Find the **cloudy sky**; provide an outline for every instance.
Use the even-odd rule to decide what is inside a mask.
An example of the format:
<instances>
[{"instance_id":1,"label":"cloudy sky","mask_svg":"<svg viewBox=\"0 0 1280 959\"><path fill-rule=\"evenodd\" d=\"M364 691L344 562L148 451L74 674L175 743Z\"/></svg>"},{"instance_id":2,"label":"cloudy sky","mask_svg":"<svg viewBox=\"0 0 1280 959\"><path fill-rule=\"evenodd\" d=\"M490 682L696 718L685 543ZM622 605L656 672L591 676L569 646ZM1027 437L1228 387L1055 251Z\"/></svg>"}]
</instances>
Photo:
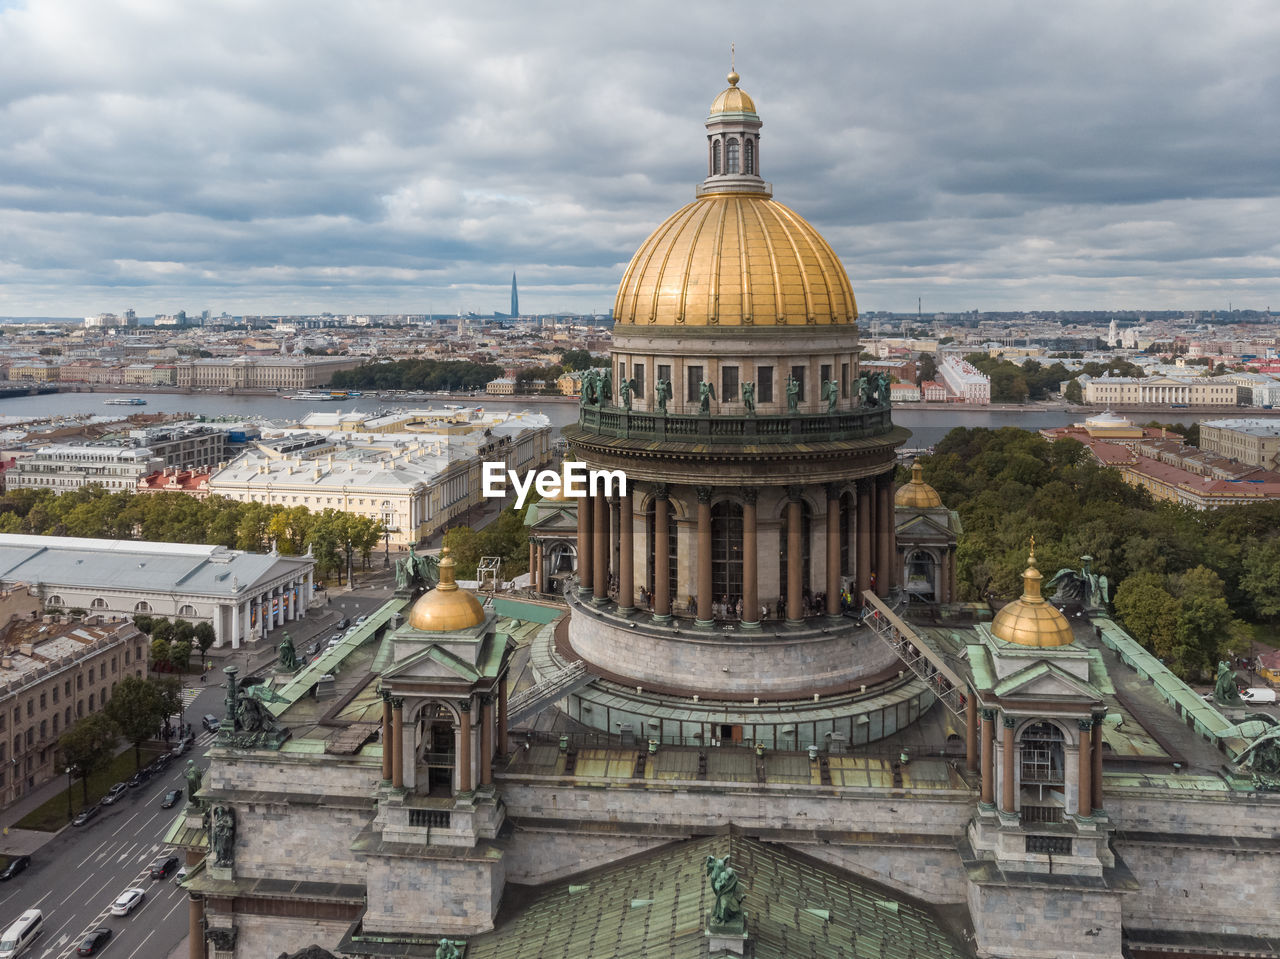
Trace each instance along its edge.
<instances>
[{"instance_id":1,"label":"cloudy sky","mask_svg":"<svg viewBox=\"0 0 1280 959\"><path fill-rule=\"evenodd\" d=\"M1082 308L1280 308L1280 3L1242 2L987 2L642 3L328 2L321 0L0 0L0 315L82 316L103 311L410 312L506 309L511 270L518 271L524 312L607 310L631 252L671 212L688 201L704 172L703 119L727 72L730 41L737 44L737 68L763 119L761 164L779 199L816 224L843 259L863 310L963 310Z\"/></svg>"}]
</instances>

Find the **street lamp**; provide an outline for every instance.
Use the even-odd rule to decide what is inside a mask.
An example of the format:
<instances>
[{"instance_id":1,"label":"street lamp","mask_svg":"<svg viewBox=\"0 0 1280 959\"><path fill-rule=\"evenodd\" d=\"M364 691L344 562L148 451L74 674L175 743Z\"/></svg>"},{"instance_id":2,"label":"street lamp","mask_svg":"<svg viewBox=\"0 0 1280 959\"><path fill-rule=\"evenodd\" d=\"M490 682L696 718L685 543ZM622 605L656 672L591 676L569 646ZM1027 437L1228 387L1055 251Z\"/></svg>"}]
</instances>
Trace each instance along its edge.
<instances>
[{"instance_id":1,"label":"street lamp","mask_svg":"<svg viewBox=\"0 0 1280 959\"><path fill-rule=\"evenodd\" d=\"M384 547L384 569L390 569L389 552L389 539L392 516L391 505L389 500L384 500L383 505Z\"/></svg>"},{"instance_id":2,"label":"street lamp","mask_svg":"<svg viewBox=\"0 0 1280 959\"><path fill-rule=\"evenodd\" d=\"M73 765L66 767L65 771L68 779L67 799L68 819L70 821L73 815L72 810L72 800L71 795L73 774L77 768Z\"/></svg>"}]
</instances>

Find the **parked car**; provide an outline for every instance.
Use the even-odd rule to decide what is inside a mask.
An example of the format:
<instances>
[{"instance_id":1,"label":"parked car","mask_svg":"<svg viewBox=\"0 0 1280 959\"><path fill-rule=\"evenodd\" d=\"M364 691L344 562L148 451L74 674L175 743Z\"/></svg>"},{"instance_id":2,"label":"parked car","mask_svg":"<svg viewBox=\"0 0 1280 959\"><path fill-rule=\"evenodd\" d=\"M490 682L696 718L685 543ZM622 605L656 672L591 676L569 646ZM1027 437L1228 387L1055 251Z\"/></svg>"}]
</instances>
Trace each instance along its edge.
<instances>
[{"instance_id":1,"label":"parked car","mask_svg":"<svg viewBox=\"0 0 1280 959\"><path fill-rule=\"evenodd\" d=\"M346 630L350 625L350 619L344 616L337 624L336 628L339 630Z\"/></svg>"},{"instance_id":2,"label":"parked car","mask_svg":"<svg viewBox=\"0 0 1280 959\"><path fill-rule=\"evenodd\" d=\"M30 856L24 855L12 857L7 866L0 874L0 880L6 881L12 879L27 868L31 862Z\"/></svg>"},{"instance_id":3,"label":"parked car","mask_svg":"<svg viewBox=\"0 0 1280 959\"><path fill-rule=\"evenodd\" d=\"M363 625L368 619L368 615L361 615L355 619L355 625L358 626Z\"/></svg>"},{"instance_id":4,"label":"parked car","mask_svg":"<svg viewBox=\"0 0 1280 959\"><path fill-rule=\"evenodd\" d=\"M180 883L186 879L188 875L188 871L189 867L183 865L178 870L175 876L175 881Z\"/></svg>"},{"instance_id":5,"label":"parked car","mask_svg":"<svg viewBox=\"0 0 1280 959\"><path fill-rule=\"evenodd\" d=\"M151 777L150 771L145 768L136 772L127 782L128 788L135 788L148 782Z\"/></svg>"},{"instance_id":6,"label":"parked car","mask_svg":"<svg viewBox=\"0 0 1280 959\"><path fill-rule=\"evenodd\" d=\"M75 826L83 826L99 813L99 807L95 805L84 808L75 818L72 824Z\"/></svg>"},{"instance_id":7,"label":"parked car","mask_svg":"<svg viewBox=\"0 0 1280 959\"><path fill-rule=\"evenodd\" d=\"M113 903L110 911L113 916L128 916L137 907L141 904L145 897L145 891L139 888L131 888L125 890Z\"/></svg>"},{"instance_id":8,"label":"parked car","mask_svg":"<svg viewBox=\"0 0 1280 959\"><path fill-rule=\"evenodd\" d=\"M179 757L185 754L190 749L190 745L184 737L172 746L170 754L172 756Z\"/></svg>"},{"instance_id":9,"label":"parked car","mask_svg":"<svg viewBox=\"0 0 1280 959\"><path fill-rule=\"evenodd\" d=\"M1262 687L1252 687L1244 690L1240 693L1241 699L1247 703L1275 703L1277 700L1277 692L1273 689Z\"/></svg>"},{"instance_id":10,"label":"parked car","mask_svg":"<svg viewBox=\"0 0 1280 959\"><path fill-rule=\"evenodd\" d=\"M179 858L175 855L170 855L157 858L149 867L149 876L154 880L166 878L169 874L177 870L179 865Z\"/></svg>"},{"instance_id":11,"label":"parked car","mask_svg":"<svg viewBox=\"0 0 1280 959\"><path fill-rule=\"evenodd\" d=\"M101 949L112 936L112 930L107 927L99 927L87 933L77 948L77 955L84 956L91 956Z\"/></svg>"},{"instance_id":12,"label":"parked car","mask_svg":"<svg viewBox=\"0 0 1280 959\"><path fill-rule=\"evenodd\" d=\"M183 795L183 789L177 788L166 793L161 803L161 807L166 809L171 808L179 802Z\"/></svg>"},{"instance_id":13,"label":"parked car","mask_svg":"<svg viewBox=\"0 0 1280 959\"><path fill-rule=\"evenodd\" d=\"M205 714L202 719L203 728L207 731L214 732L219 731L221 722L214 714Z\"/></svg>"},{"instance_id":14,"label":"parked car","mask_svg":"<svg viewBox=\"0 0 1280 959\"><path fill-rule=\"evenodd\" d=\"M112 806L120 800L128 789L128 784L121 782L113 785L102 799L102 805Z\"/></svg>"}]
</instances>

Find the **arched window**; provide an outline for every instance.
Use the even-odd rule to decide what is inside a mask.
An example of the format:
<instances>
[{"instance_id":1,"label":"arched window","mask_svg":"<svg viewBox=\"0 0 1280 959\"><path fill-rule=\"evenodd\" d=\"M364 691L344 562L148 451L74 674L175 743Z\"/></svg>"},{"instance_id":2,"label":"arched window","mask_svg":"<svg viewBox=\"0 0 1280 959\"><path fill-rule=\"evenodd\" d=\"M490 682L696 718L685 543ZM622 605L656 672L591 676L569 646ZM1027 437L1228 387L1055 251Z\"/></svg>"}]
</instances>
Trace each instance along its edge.
<instances>
[{"instance_id":1,"label":"arched window","mask_svg":"<svg viewBox=\"0 0 1280 959\"><path fill-rule=\"evenodd\" d=\"M108 609L108 602L102 597L98 597L91 601L91 609Z\"/></svg>"},{"instance_id":2,"label":"arched window","mask_svg":"<svg viewBox=\"0 0 1280 959\"><path fill-rule=\"evenodd\" d=\"M135 606L135 613L149 613L153 610L150 604L145 601L140 601Z\"/></svg>"},{"instance_id":3,"label":"arched window","mask_svg":"<svg viewBox=\"0 0 1280 959\"><path fill-rule=\"evenodd\" d=\"M744 143L744 155L743 172L746 174L755 174L754 161L754 140L748 137Z\"/></svg>"},{"instance_id":4,"label":"arched window","mask_svg":"<svg viewBox=\"0 0 1280 959\"><path fill-rule=\"evenodd\" d=\"M739 173L739 142L736 138L732 138L727 141L726 148L726 173L731 175Z\"/></svg>"},{"instance_id":5,"label":"arched window","mask_svg":"<svg viewBox=\"0 0 1280 959\"><path fill-rule=\"evenodd\" d=\"M62 597L57 594L49 595L46 605L52 607L61 607L65 605Z\"/></svg>"},{"instance_id":6,"label":"arched window","mask_svg":"<svg viewBox=\"0 0 1280 959\"><path fill-rule=\"evenodd\" d=\"M802 595L808 593L811 576L811 509L807 500L801 500L801 509L802 575L801 579ZM789 508L784 508L780 527L779 570L780 593L785 602L787 588L789 559L787 546L789 539Z\"/></svg>"},{"instance_id":7,"label":"arched window","mask_svg":"<svg viewBox=\"0 0 1280 959\"><path fill-rule=\"evenodd\" d=\"M740 504L724 501L712 505L712 602L721 602L727 595L729 603L735 605L742 596L743 584L743 509Z\"/></svg>"},{"instance_id":8,"label":"arched window","mask_svg":"<svg viewBox=\"0 0 1280 959\"><path fill-rule=\"evenodd\" d=\"M935 591L937 563L933 555L925 550L918 549L910 552L906 566L905 589L910 593L928 599L934 598Z\"/></svg>"},{"instance_id":9,"label":"arched window","mask_svg":"<svg viewBox=\"0 0 1280 959\"><path fill-rule=\"evenodd\" d=\"M195 607L189 604L185 604L178 610L178 615L185 618L192 618L198 615Z\"/></svg>"},{"instance_id":10,"label":"arched window","mask_svg":"<svg viewBox=\"0 0 1280 959\"><path fill-rule=\"evenodd\" d=\"M721 173L721 162L720 143L718 140L713 143L712 152L712 175L718 175Z\"/></svg>"},{"instance_id":11,"label":"arched window","mask_svg":"<svg viewBox=\"0 0 1280 959\"><path fill-rule=\"evenodd\" d=\"M1024 790L1034 790L1034 799L1041 800L1048 798L1047 793L1062 792L1065 780L1064 735L1056 725L1046 722L1038 722L1026 727L1021 736L1021 785Z\"/></svg>"}]
</instances>

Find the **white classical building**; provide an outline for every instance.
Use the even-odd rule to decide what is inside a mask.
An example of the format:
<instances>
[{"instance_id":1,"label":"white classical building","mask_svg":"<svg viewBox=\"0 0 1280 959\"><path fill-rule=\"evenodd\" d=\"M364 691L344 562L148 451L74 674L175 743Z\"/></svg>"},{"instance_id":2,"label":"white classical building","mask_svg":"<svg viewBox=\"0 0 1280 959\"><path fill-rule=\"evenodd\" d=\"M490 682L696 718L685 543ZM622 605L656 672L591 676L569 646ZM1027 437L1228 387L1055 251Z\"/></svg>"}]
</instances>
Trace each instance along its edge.
<instances>
[{"instance_id":1,"label":"white classical building","mask_svg":"<svg viewBox=\"0 0 1280 959\"><path fill-rule=\"evenodd\" d=\"M1111 406L1130 405L1170 405L1235 407L1237 403L1238 385L1225 377L1179 377L1158 375L1143 378L1121 377L1104 377L1091 379L1084 383L1083 399L1086 403Z\"/></svg>"},{"instance_id":2,"label":"white classical building","mask_svg":"<svg viewBox=\"0 0 1280 959\"><path fill-rule=\"evenodd\" d=\"M262 438L255 446L209 477L208 492L234 500L292 507L301 505L316 513L330 508L367 517L388 526L390 546L407 547L445 526L483 500L482 467L485 462L502 462L504 469L520 473L547 465L553 456L549 419L543 414L462 410L437 412L421 411L375 416L353 413L311 414L302 422L306 429L293 429Z\"/></svg>"},{"instance_id":3,"label":"white classical building","mask_svg":"<svg viewBox=\"0 0 1280 959\"><path fill-rule=\"evenodd\" d=\"M0 534L0 585L7 589L22 583L39 592L46 608L82 609L111 621L141 614L213 624L216 648L229 644L235 648L305 614L312 596L314 563L312 556L289 556L243 552L216 546L31 535Z\"/></svg>"},{"instance_id":4,"label":"white classical building","mask_svg":"<svg viewBox=\"0 0 1280 959\"><path fill-rule=\"evenodd\" d=\"M115 443L87 444L62 443L42 447L31 456L22 458L5 474L6 488L50 489L56 493L63 493L90 485L98 485L111 492L134 491L141 477L164 468L165 460L144 447L125 447Z\"/></svg>"},{"instance_id":5,"label":"white classical building","mask_svg":"<svg viewBox=\"0 0 1280 959\"><path fill-rule=\"evenodd\" d=\"M991 401L990 382L989 378L963 359L953 356L946 356L937 369L950 393L961 397L963 402L976 405L989 405Z\"/></svg>"}]
</instances>

